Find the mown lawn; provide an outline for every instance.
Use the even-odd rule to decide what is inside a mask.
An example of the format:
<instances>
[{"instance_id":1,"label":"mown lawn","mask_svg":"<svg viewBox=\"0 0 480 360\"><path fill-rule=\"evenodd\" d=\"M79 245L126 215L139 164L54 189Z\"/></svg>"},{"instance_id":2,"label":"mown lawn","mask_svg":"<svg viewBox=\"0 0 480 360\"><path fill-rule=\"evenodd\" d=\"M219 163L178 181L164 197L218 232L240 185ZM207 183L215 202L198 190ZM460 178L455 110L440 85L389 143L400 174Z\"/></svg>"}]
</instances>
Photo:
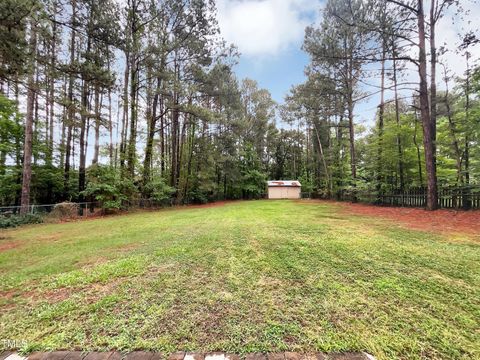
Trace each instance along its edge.
<instances>
[{"instance_id":1,"label":"mown lawn","mask_svg":"<svg viewBox=\"0 0 480 360\"><path fill-rule=\"evenodd\" d=\"M466 237L452 237L405 229L385 220L351 215L332 203L280 201L231 202L218 207L171 209L69 223L29 226L0 233L0 310L0 339L26 340L24 351L56 349L153 349L167 352L177 350L249 352L260 351L320 351L365 350L380 359L480 359L480 242Z\"/></svg>"}]
</instances>

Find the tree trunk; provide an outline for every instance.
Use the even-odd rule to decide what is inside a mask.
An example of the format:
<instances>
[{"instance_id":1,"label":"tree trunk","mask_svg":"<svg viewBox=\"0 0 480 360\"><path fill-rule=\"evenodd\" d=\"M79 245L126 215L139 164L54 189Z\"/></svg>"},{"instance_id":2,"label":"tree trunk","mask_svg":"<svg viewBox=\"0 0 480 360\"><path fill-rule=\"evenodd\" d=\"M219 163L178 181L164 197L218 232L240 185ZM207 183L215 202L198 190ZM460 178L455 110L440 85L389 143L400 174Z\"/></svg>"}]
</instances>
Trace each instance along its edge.
<instances>
[{"instance_id":1,"label":"tree trunk","mask_svg":"<svg viewBox=\"0 0 480 360\"><path fill-rule=\"evenodd\" d=\"M49 130L48 153L48 162L51 166L52 161L54 144L54 132L55 100L55 75L56 53L56 41L57 22L55 21L56 15L55 3L53 6L53 19L54 19L52 27L53 36L52 39L50 71L49 101L50 102L49 125Z\"/></svg>"},{"instance_id":2,"label":"tree trunk","mask_svg":"<svg viewBox=\"0 0 480 360\"><path fill-rule=\"evenodd\" d=\"M25 120L25 140L24 145L23 168L21 196L21 204L20 213L24 214L28 213L30 204L30 188L32 172L32 149L33 133L34 111L34 104L36 95L35 70L36 61L35 57L37 53L37 30L35 20L32 18L31 23L29 45L30 54L27 87L27 110Z\"/></svg>"},{"instance_id":3,"label":"tree trunk","mask_svg":"<svg viewBox=\"0 0 480 360\"><path fill-rule=\"evenodd\" d=\"M431 119L429 105L429 98L427 80L426 36L425 31L425 17L423 4L423 0L419 0L418 3L417 17L419 38L419 71L420 85L419 89L420 107L420 112L423 129L423 138L425 157L425 165L427 177L427 202L426 206L427 210L434 210L438 208L437 179L435 161L436 163L434 140L434 128L431 123Z\"/></svg>"},{"instance_id":4,"label":"tree trunk","mask_svg":"<svg viewBox=\"0 0 480 360\"><path fill-rule=\"evenodd\" d=\"M349 130L350 151L351 169L351 174L354 185L357 176L356 169L356 164L355 141L354 122L353 105L353 101L350 99L348 99L348 108Z\"/></svg>"},{"instance_id":5,"label":"tree trunk","mask_svg":"<svg viewBox=\"0 0 480 360\"><path fill-rule=\"evenodd\" d=\"M178 149L179 117L179 108L178 110L179 102L177 89L174 89L173 98L173 104L172 119L170 136L171 138L171 152L170 185L177 188L177 182L178 178L177 169L178 154L177 153ZM174 64L174 72L175 80L178 81L179 77L177 61L175 57Z\"/></svg>"},{"instance_id":6,"label":"tree trunk","mask_svg":"<svg viewBox=\"0 0 480 360\"><path fill-rule=\"evenodd\" d=\"M178 157L177 153L178 147L178 132L179 113L178 109L177 94L174 95L175 101L174 108L172 112L172 118L171 135L170 133L171 139L171 168L170 185L176 188L177 182L177 163Z\"/></svg>"},{"instance_id":7,"label":"tree trunk","mask_svg":"<svg viewBox=\"0 0 480 360\"><path fill-rule=\"evenodd\" d=\"M400 183L400 190L402 194L405 189L404 168L404 163L402 145L401 138L400 117L399 100L398 95L397 72L396 52L395 43L393 43L393 70L394 92L395 110L395 114L397 130L396 141L397 145L398 161L398 167Z\"/></svg>"},{"instance_id":8,"label":"tree trunk","mask_svg":"<svg viewBox=\"0 0 480 360\"><path fill-rule=\"evenodd\" d=\"M59 168L62 169L64 168L65 160L65 146L66 126L68 110L68 106L65 101L63 105L61 120L59 123L60 139L60 143L59 147L60 157ZM63 82L62 95L65 100L67 97L67 79L64 75Z\"/></svg>"},{"instance_id":9,"label":"tree trunk","mask_svg":"<svg viewBox=\"0 0 480 360\"><path fill-rule=\"evenodd\" d=\"M325 173L325 174L327 181L328 197L330 197L331 193L331 181L326 161L324 154L322 142L316 125L315 121L313 121L314 128L319 148L321 158Z\"/></svg>"},{"instance_id":10,"label":"tree trunk","mask_svg":"<svg viewBox=\"0 0 480 360\"><path fill-rule=\"evenodd\" d=\"M70 43L70 58L69 63L70 69L68 91L68 108L67 135L65 153L64 178L64 184L63 195L64 199L67 199L69 194L70 165L72 146L72 129L74 128L75 116L75 110L73 98L74 78L73 69L73 65L75 61L75 56L76 32L74 28L76 21L76 0L71 1L72 10L71 23L72 25Z\"/></svg>"},{"instance_id":11,"label":"tree trunk","mask_svg":"<svg viewBox=\"0 0 480 360\"><path fill-rule=\"evenodd\" d=\"M100 95L100 91L98 83L96 83L95 86L94 102L95 124L95 130L94 128L95 134L94 153L92 161L92 164L97 164L98 162L99 157L100 141L100 122L101 114L100 110L101 108Z\"/></svg>"},{"instance_id":12,"label":"tree trunk","mask_svg":"<svg viewBox=\"0 0 480 360\"><path fill-rule=\"evenodd\" d=\"M109 143L108 150L109 148L109 164L112 168L114 165L113 141L113 130L112 107L112 95L111 97L112 90L112 86L115 84L110 84L108 87L108 121ZM110 48L107 44L107 67L108 73L111 73L111 63L110 52Z\"/></svg>"},{"instance_id":13,"label":"tree trunk","mask_svg":"<svg viewBox=\"0 0 480 360\"><path fill-rule=\"evenodd\" d=\"M416 148L417 152L417 160L419 179L419 183L420 187L423 187L423 174L421 156L421 152L420 147L417 140L418 120L418 116L416 110L415 113L415 127L414 131L413 142Z\"/></svg>"},{"instance_id":14,"label":"tree trunk","mask_svg":"<svg viewBox=\"0 0 480 360\"><path fill-rule=\"evenodd\" d=\"M153 143L156 129L157 115L157 111L160 93L161 79L160 77L157 77L157 83L153 100L151 115L149 119L148 131L146 145L145 150L145 154L143 166L143 187L150 181L151 172L151 168L153 149Z\"/></svg>"},{"instance_id":15,"label":"tree trunk","mask_svg":"<svg viewBox=\"0 0 480 360\"><path fill-rule=\"evenodd\" d=\"M447 112L448 126L451 138L452 138L452 145L455 156L456 163L457 177L457 185L463 183L462 166L462 156L458 140L456 135L457 131L456 126L454 121L450 103L449 94L449 85L448 76L446 68L444 68L445 91L445 95L444 100Z\"/></svg>"},{"instance_id":16,"label":"tree trunk","mask_svg":"<svg viewBox=\"0 0 480 360\"><path fill-rule=\"evenodd\" d=\"M383 39L382 44L382 51L381 74L381 82L380 103L378 113L378 138L377 161L377 179L376 190L378 198L379 202L382 191L383 175L382 156L383 144L384 120L385 100L384 101L385 89L385 68L386 46L386 41L387 40Z\"/></svg>"},{"instance_id":17,"label":"tree trunk","mask_svg":"<svg viewBox=\"0 0 480 360\"><path fill-rule=\"evenodd\" d=\"M85 190L86 174L86 141L87 139L86 134L88 117L89 105L89 84L87 80L87 76L83 74L82 84L81 107L81 122L80 127L79 150L79 180L78 184L79 200L81 202L85 202L85 196L81 193ZM89 54L90 50L91 43L91 39L87 39L87 46L86 53ZM83 215L83 210L84 206L82 204L80 207L80 214Z\"/></svg>"},{"instance_id":18,"label":"tree trunk","mask_svg":"<svg viewBox=\"0 0 480 360\"><path fill-rule=\"evenodd\" d=\"M434 163L435 171L436 171L436 131L437 123L437 96L436 73L437 60L436 37L436 10L437 0L431 0L430 15L430 32L429 36L430 42L430 124L432 129L431 132L433 148Z\"/></svg>"},{"instance_id":19,"label":"tree trunk","mask_svg":"<svg viewBox=\"0 0 480 360\"><path fill-rule=\"evenodd\" d=\"M128 94L130 71L130 56L129 52L125 52L125 69L124 73L123 104L122 125L120 137L120 165L122 177L124 174L125 163L126 157L126 143L128 123L128 115L129 99Z\"/></svg>"},{"instance_id":20,"label":"tree trunk","mask_svg":"<svg viewBox=\"0 0 480 360\"><path fill-rule=\"evenodd\" d=\"M82 106L81 122L80 127L79 150L79 180L78 184L79 200L81 202L85 202L85 198L82 193L85 189L85 184L86 176L85 172L86 162L86 134L87 118L86 111L87 113L88 91L88 82L84 79L83 81L82 96L81 100ZM83 205L81 205L81 215L83 215Z\"/></svg>"},{"instance_id":21,"label":"tree trunk","mask_svg":"<svg viewBox=\"0 0 480 360\"><path fill-rule=\"evenodd\" d=\"M160 121L160 167L161 175L163 176L165 172L165 145L164 116L164 110L163 99L164 98L160 99L160 114L161 112Z\"/></svg>"},{"instance_id":22,"label":"tree trunk","mask_svg":"<svg viewBox=\"0 0 480 360\"><path fill-rule=\"evenodd\" d=\"M465 94L466 98L465 107L466 132L465 137L465 151L464 155L465 171L465 183L467 186L470 185L470 136L469 132L470 112L470 69L469 62L470 54L466 51L466 56L467 68L466 73ZM468 193L468 188L465 193L463 201L463 205L464 209L471 209L471 199Z\"/></svg>"},{"instance_id":23,"label":"tree trunk","mask_svg":"<svg viewBox=\"0 0 480 360\"><path fill-rule=\"evenodd\" d=\"M114 166L114 162L113 141L113 128L112 109L112 105L111 88L109 88L108 91L108 114L109 122L108 120L109 140L109 162L110 166Z\"/></svg>"},{"instance_id":24,"label":"tree trunk","mask_svg":"<svg viewBox=\"0 0 480 360\"><path fill-rule=\"evenodd\" d=\"M348 57L346 61L346 84L345 82L346 90L346 94L347 112L349 124L350 159L351 171L351 176L353 191L352 201L356 202L356 179L357 175L356 162L355 139L354 118L354 102L353 98L354 94L354 84L355 80L354 71L354 63L352 45L352 40L350 35L348 39L344 39L344 50L348 53Z\"/></svg>"},{"instance_id":25,"label":"tree trunk","mask_svg":"<svg viewBox=\"0 0 480 360\"><path fill-rule=\"evenodd\" d=\"M137 117L138 111L137 107L138 85L138 63L135 59L137 54L133 53L132 56L132 66L130 78L130 135L128 147L127 162L127 168L128 172L133 180L135 170L136 150Z\"/></svg>"}]
</instances>

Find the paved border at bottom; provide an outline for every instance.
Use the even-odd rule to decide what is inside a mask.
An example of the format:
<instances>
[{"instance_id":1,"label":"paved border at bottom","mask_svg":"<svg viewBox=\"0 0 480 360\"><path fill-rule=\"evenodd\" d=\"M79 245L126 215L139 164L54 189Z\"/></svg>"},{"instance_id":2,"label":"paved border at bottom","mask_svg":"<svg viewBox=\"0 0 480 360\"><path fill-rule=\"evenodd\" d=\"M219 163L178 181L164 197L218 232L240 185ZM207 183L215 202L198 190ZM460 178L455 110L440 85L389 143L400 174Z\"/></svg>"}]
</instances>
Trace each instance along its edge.
<instances>
[{"instance_id":1,"label":"paved border at bottom","mask_svg":"<svg viewBox=\"0 0 480 360\"><path fill-rule=\"evenodd\" d=\"M204 353L188 352L177 352L167 355L158 352L136 351L125 353L115 351L105 352L60 351L44 352L36 352L23 356L15 352L8 351L0 352L0 360L239 360L243 359L248 360L376 360L373 356L367 353L363 352L331 353L302 353L290 352L268 353L253 353L242 356L234 354L219 352Z\"/></svg>"}]
</instances>

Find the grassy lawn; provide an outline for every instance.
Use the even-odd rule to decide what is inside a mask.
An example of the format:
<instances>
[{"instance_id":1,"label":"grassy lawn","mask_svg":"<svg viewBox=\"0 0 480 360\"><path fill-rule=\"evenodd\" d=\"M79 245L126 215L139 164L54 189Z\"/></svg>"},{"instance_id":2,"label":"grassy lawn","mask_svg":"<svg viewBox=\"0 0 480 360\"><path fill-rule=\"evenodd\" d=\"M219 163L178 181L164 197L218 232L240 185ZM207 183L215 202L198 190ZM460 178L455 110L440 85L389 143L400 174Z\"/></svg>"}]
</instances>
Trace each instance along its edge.
<instances>
[{"instance_id":1,"label":"grassy lawn","mask_svg":"<svg viewBox=\"0 0 480 360\"><path fill-rule=\"evenodd\" d=\"M232 202L218 207L171 209L155 212L146 212L71 223L29 226L0 233L0 310L0 339L25 339L28 345L25 351L55 349L152 349L164 351L185 350L209 351L220 350L241 353L257 351L320 351L365 350L381 359L480 359L480 242L461 236L451 237L402 228L389 221L348 214L333 203L281 201Z\"/></svg>"}]
</instances>

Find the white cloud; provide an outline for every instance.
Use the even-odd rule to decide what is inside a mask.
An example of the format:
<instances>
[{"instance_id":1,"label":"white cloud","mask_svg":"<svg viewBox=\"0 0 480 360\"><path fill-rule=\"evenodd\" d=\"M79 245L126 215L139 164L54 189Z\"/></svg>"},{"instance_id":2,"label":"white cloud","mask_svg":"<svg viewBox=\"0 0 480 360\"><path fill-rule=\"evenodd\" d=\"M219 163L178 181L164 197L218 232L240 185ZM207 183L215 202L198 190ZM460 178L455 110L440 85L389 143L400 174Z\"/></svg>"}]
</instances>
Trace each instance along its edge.
<instances>
[{"instance_id":1,"label":"white cloud","mask_svg":"<svg viewBox=\"0 0 480 360\"><path fill-rule=\"evenodd\" d=\"M304 33L305 26L313 22L320 7L320 2L308 0L219 0L217 4L219 25L223 36L227 41L236 45L244 56L251 57L259 57L276 55L293 45L300 46Z\"/></svg>"},{"instance_id":2,"label":"white cloud","mask_svg":"<svg viewBox=\"0 0 480 360\"><path fill-rule=\"evenodd\" d=\"M466 13L462 14L457 14L452 8L440 21L437 28L438 35L437 38L437 46L445 46L449 51L440 57L439 61L443 62L456 76L463 76L466 69L466 60L464 56L464 51L458 51L458 46L460 45L462 36L468 31L472 31L479 36L477 19L480 9L480 5L477 3L465 1L462 6ZM471 55L471 67L480 57L480 46L476 45L468 49ZM440 66L439 75L443 76L443 71Z\"/></svg>"}]
</instances>

